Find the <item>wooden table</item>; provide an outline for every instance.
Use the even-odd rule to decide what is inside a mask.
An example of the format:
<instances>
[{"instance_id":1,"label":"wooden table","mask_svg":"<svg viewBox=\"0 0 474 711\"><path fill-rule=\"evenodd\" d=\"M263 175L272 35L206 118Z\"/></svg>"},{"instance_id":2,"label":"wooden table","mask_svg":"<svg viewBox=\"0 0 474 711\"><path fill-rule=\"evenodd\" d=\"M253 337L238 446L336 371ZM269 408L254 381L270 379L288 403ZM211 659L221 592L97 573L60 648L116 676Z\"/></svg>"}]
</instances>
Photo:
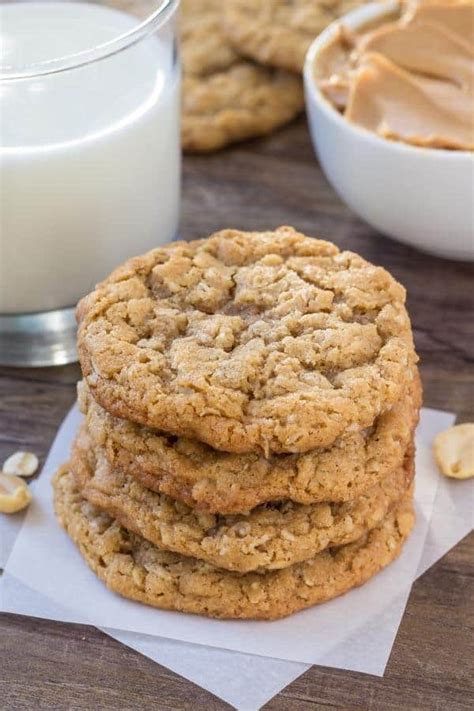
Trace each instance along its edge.
<instances>
[{"instance_id":1,"label":"wooden table","mask_svg":"<svg viewBox=\"0 0 474 711\"><path fill-rule=\"evenodd\" d=\"M342 204L321 173L314 158L304 119L268 139L248 143L210 157L185 158L182 233L185 238L201 237L221 228L265 229L288 223L308 234L324 236L386 267L406 285L425 389L425 405L455 411L459 420L474 419L473 324L473 267L433 258L384 238L362 223ZM270 702L266 708L275 710L338 709L388 709L465 710L474 708L473 668L474 650L474 534L469 535L414 585L384 679L315 666ZM123 646L93 628L10 615L0 616L0 709L222 709L228 706L203 690ZM34 370L0 369L0 460L19 448L31 449L44 459L59 424L73 402L80 369L75 366Z\"/></svg>"}]
</instances>

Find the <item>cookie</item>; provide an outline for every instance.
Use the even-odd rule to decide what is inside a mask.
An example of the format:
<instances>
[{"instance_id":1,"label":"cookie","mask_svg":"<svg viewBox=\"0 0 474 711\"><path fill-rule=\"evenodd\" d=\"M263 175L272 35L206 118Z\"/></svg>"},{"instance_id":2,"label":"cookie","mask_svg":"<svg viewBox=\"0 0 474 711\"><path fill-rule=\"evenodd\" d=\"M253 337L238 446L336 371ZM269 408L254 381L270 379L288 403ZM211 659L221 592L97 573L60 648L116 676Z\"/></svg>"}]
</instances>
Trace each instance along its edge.
<instances>
[{"instance_id":1,"label":"cookie","mask_svg":"<svg viewBox=\"0 0 474 711\"><path fill-rule=\"evenodd\" d=\"M356 8L364 4L364 0L227 0L223 9L223 28L229 40L240 53L266 65L301 73L304 65L305 56L311 43L330 23Z\"/></svg>"},{"instance_id":2,"label":"cookie","mask_svg":"<svg viewBox=\"0 0 474 711\"><path fill-rule=\"evenodd\" d=\"M84 427L76 439L70 467L82 496L90 502L116 519L121 525L148 540L161 549L168 550L211 563L217 567L244 573L255 570L269 570L283 568L308 559L329 546L340 546L354 541L379 524L407 489L413 477L414 463L412 447L405 457L404 464L361 497L345 504L316 504L305 506L285 501L261 506L246 516L223 516L200 513L166 496L154 493L120 470L112 468L100 450L92 448L87 432Z\"/></svg>"},{"instance_id":3,"label":"cookie","mask_svg":"<svg viewBox=\"0 0 474 711\"><path fill-rule=\"evenodd\" d=\"M234 142L266 134L287 123L297 116L304 108L304 95L301 81L285 72L270 70L243 60L232 48L221 27L221 3L217 0L184 0L181 6L180 32L183 69L183 97L182 138L183 150L190 152L204 152L216 150Z\"/></svg>"},{"instance_id":4,"label":"cookie","mask_svg":"<svg viewBox=\"0 0 474 711\"><path fill-rule=\"evenodd\" d=\"M121 527L118 523L82 498L67 465L59 470L53 482L56 514L60 523L78 547L87 564L111 590L125 597L156 607L221 618L262 619L275 619L328 600L362 584L397 557L413 526L414 516L411 490L406 494L399 504L378 527L354 543L338 548L327 549L308 561L277 571L241 574L222 570L201 561L161 550L145 540Z\"/></svg>"},{"instance_id":5,"label":"cookie","mask_svg":"<svg viewBox=\"0 0 474 711\"><path fill-rule=\"evenodd\" d=\"M304 108L304 93L301 79L285 71L260 66L244 59L234 50L223 30L221 21L222 3L218 0L181 0L179 26L182 72L182 115L181 132L183 151L196 153L214 151L236 142L267 134L293 120ZM137 0L113 0L113 6L143 20L156 8L156 4L149 2L144 3Z\"/></svg>"},{"instance_id":6,"label":"cookie","mask_svg":"<svg viewBox=\"0 0 474 711\"><path fill-rule=\"evenodd\" d=\"M227 514L244 513L263 503L285 499L306 505L326 501L340 502L354 500L401 465L416 426L421 402L421 384L417 373L409 389L391 410L378 417L373 427L344 433L327 449L312 450L302 455L274 455L268 459L256 453L236 454L221 452L195 440L173 438L109 414L91 398L85 383L78 388L80 406L86 417L88 431L95 445L103 451L112 467L121 469L155 492L166 494L202 511Z\"/></svg>"},{"instance_id":7,"label":"cookie","mask_svg":"<svg viewBox=\"0 0 474 711\"><path fill-rule=\"evenodd\" d=\"M183 75L183 107L181 132L183 151L188 152L210 152L240 141L265 135L289 123L301 113L304 107L304 97L302 84L299 78L278 70L274 70L244 61L240 60L226 70L204 77Z\"/></svg>"},{"instance_id":8,"label":"cookie","mask_svg":"<svg viewBox=\"0 0 474 711\"><path fill-rule=\"evenodd\" d=\"M415 354L409 319L405 307L405 289L386 272L350 252L340 252L334 244L305 236L286 226L271 232L243 232L225 229L204 240L171 243L131 260L120 267L78 304L78 350L83 373L94 398L111 414L180 436L198 439L215 448L231 452L296 453L330 445L344 432L368 427L399 400L414 375Z\"/></svg>"},{"instance_id":9,"label":"cookie","mask_svg":"<svg viewBox=\"0 0 474 711\"><path fill-rule=\"evenodd\" d=\"M260 66L242 59L232 48L221 27L221 14L222 4L217 0L184 0L181 6L181 46L183 65L183 89L182 142L184 150L190 152L203 152L212 151L238 141L267 134L293 120L304 109L304 94L301 80L289 73Z\"/></svg>"}]
</instances>

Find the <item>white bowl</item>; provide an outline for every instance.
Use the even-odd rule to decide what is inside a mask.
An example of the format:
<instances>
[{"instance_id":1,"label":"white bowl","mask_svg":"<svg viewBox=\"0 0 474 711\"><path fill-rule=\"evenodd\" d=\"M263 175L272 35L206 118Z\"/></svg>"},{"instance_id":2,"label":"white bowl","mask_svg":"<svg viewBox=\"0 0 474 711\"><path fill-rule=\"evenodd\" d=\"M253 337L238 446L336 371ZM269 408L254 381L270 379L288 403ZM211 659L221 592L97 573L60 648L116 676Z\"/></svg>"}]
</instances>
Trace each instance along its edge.
<instances>
[{"instance_id":1,"label":"white bowl","mask_svg":"<svg viewBox=\"0 0 474 711\"><path fill-rule=\"evenodd\" d=\"M337 23L333 23L314 40L307 54L304 71L307 112L313 144L322 167L333 187L352 210L381 233L435 255L460 260L474 260L474 155L467 151L453 151L417 147L384 139L369 131L351 124L331 105L318 88L313 72L314 63L323 47L336 35ZM346 15L342 20L351 30L398 8L398 2L368 4Z\"/></svg>"}]
</instances>

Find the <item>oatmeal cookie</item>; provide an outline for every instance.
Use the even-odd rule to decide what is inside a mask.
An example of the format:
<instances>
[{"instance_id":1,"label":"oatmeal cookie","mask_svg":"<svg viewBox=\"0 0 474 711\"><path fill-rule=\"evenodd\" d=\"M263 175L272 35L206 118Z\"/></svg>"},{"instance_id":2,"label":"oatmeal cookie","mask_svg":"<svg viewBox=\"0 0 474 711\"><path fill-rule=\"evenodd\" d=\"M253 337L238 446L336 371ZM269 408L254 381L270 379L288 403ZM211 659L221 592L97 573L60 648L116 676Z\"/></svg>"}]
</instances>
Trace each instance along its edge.
<instances>
[{"instance_id":1,"label":"oatmeal cookie","mask_svg":"<svg viewBox=\"0 0 474 711\"><path fill-rule=\"evenodd\" d=\"M265 135L290 122L303 110L304 104L303 88L300 79L282 71L258 66L249 62L240 60L227 69L204 77L183 75L182 145L185 152L207 152L216 150L239 141Z\"/></svg>"},{"instance_id":2,"label":"oatmeal cookie","mask_svg":"<svg viewBox=\"0 0 474 711\"><path fill-rule=\"evenodd\" d=\"M185 152L210 152L239 141L267 134L293 120L304 108L304 93L301 79L288 72L258 65L241 57L233 48L222 27L222 2L218 0L181 0L179 20L179 26L182 69L182 120L181 129L182 145ZM142 20L156 9L156 3L150 2L145 3L134 0L114 0L113 6Z\"/></svg>"},{"instance_id":3,"label":"oatmeal cookie","mask_svg":"<svg viewBox=\"0 0 474 711\"><path fill-rule=\"evenodd\" d=\"M184 0L181 4L180 32L183 67L183 94L182 141L184 150L191 152L204 152L218 149L234 142L266 134L294 119L304 109L304 98L301 79L283 71L262 67L242 59L232 48L222 29L221 22L222 3L218 0Z\"/></svg>"},{"instance_id":4,"label":"oatmeal cookie","mask_svg":"<svg viewBox=\"0 0 474 711\"><path fill-rule=\"evenodd\" d=\"M218 451L196 440L175 438L111 415L95 402L84 383L79 386L79 403L86 417L88 431L95 446L100 448L114 468L121 469L155 492L166 494L202 511L225 514L246 513L260 504L284 499L303 504L350 501L358 497L401 465L417 424L421 399L421 384L417 373L409 389L392 409L377 418L373 427L344 433L328 449L316 449L300 455L273 455L268 459L256 453L235 454Z\"/></svg>"},{"instance_id":5,"label":"oatmeal cookie","mask_svg":"<svg viewBox=\"0 0 474 711\"><path fill-rule=\"evenodd\" d=\"M179 25L181 45L181 57L184 76L205 77L225 70L240 61L241 57L232 47L222 28L221 17L222 4L220 0L181 0Z\"/></svg>"},{"instance_id":6,"label":"oatmeal cookie","mask_svg":"<svg viewBox=\"0 0 474 711\"><path fill-rule=\"evenodd\" d=\"M415 354L403 287L387 272L350 252L340 252L334 244L305 236L286 226L271 232L243 232L225 229L204 240L171 243L130 260L116 270L78 305L78 348L83 374L94 398L110 413L179 436L195 438L221 450L233 452L302 452L332 444L344 431L372 426L375 419L398 401L414 376Z\"/></svg>"},{"instance_id":7,"label":"oatmeal cookie","mask_svg":"<svg viewBox=\"0 0 474 711\"><path fill-rule=\"evenodd\" d=\"M116 521L83 499L66 464L59 470L53 482L56 514L60 523L78 547L87 564L111 590L125 597L156 607L222 618L275 619L328 600L362 584L397 557L415 522L411 490L381 524L356 542L342 547L327 549L308 561L277 571L241 574L220 569L199 560L164 551L125 529Z\"/></svg>"},{"instance_id":8,"label":"oatmeal cookie","mask_svg":"<svg viewBox=\"0 0 474 711\"><path fill-rule=\"evenodd\" d=\"M364 4L364 0L228 0L223 7L223 26L226 34L232 44L240 53L266 65L301 73L303 68L306 53L311 43L330 23L356 8Z\"/></svg>"},{"instance_id":9,"label":"oatmeal cookie","mask_svg":"<svg viewBox=\"0 0 474 711\"><path fill-rule=\"evenodd\" d=\"M120 470L112 468L100 450L92 448L89 436L83 427L76 440L70 466L82 496L90 502L116 519L121 525L148 540L161 549L168 550L211 563L217 567L244 573L256 570L270 570L283 568L308 559L328 547L338 546L353 542L379 524L407 490L414 474L413 447L409 448L403 466L392 472L382 481L356 500L342 504L323 503L306 506L286 501L260 506L248 515L224 516L198 512L166 496L154 493Z\"/></svg>"}]
</instances>

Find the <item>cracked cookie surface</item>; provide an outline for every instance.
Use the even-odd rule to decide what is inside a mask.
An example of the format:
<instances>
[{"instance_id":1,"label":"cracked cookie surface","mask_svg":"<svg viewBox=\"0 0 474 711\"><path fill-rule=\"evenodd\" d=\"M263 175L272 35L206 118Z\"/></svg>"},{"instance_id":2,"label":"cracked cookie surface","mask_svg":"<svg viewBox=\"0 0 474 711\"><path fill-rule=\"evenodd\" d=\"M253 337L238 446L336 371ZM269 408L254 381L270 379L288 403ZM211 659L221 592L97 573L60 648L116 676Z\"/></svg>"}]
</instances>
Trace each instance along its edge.
<instances>
[{"instance_id":1,"label":"cracked cookie surface","mask_svg":"<svg viewBox=\"0 0 474 711\"><path fill-rule=\"evenodd\" d=\"M242 54L267 65L302 73L306 53L311 43L330 23L356 8L365 4L364 0L228 0L223 9L223 27L230 41Z\"/></svg>"},{"instance_id":2,"label":"cracked cookie surface","mask_svg":"<svg viewBox=\"0 0 474 711\"><path fill-rule=\"evenodd\" d=\"M130 260L116 270L78 305L78 350L84 376L94 398L110 413L179 436L195 438L221 450L233 452L302 452L332 444L344 431L372 426L374 419L397 403L414 375L415 354L409 319L405 307L405 290L383 269L371 264L352 252L340 252L334 244L305 236L286 226L272 232L221 231L204 240L172 243Z\"/></svg>"},{"instance_id":3,"label":"cracked cookie surface","mask_svg":"<svg viewBox=\"0 0 474 711\"><path fill-rule=\"evenodd\" d=\"M79 386L79 403L86 418L88 431L92 441L105 454L111 466L131 475L148 488L183 502L202 511L225 514L246 513L260 504L283 499L305 504L329 501L334 502L350 501L358 497L401 465L406 451L412 439L421 404L421 384L417 373L408 390L391 410L380 416L371 428L345 433L330 447L293 455L274 455L268 459L256 453L235 454L218 451L196 440L170 437L150 429L111 415L94 401L84 383Z\"/></svg>"},{"instance_id":4,"label":"cracked cookie surface","mask_svg":"<svg viewBox=\"0 0 474 711\"><path fill-rule=\"evenodd\" d=\"M77 437L73 450L70 467L82 496L90 502L116 519L121 525L148 540L159 548L202 560L221 568L245 573L250 571L280 569L308 559L326 548L351 543L381 523L391 509L402 497L413 479L414 469L413 447L409 447L404 464L356 500L342 504L323 503L306 506L285 501L261 506L246 515L222 516L199 512L166 496L154 493L118 469L113 469L99 449L91 447L90 438L84 426Z\"/></svg>"},{"instance_id":5,"label":"cracked cookie surface","mask_svg":"<svg viewBox=\"0 0 474 711\"><path fill-rule=\"evenodd\" d=\"M222 570L201 561L161 550L120 526L116 521L83 499L75 485L74 479L67 465L58 470L53 483L55 510L59 522L79 548L87 564L111 590L123 596L159 608L194 613L212 617L242 619L276 619L335 597L365 582L398 556L405 540L413 527L414 515L411 489L379 527L374 529L355 543L321 552L309 561L276 571L243 574Z\"/></svg>"}]
</instances>

